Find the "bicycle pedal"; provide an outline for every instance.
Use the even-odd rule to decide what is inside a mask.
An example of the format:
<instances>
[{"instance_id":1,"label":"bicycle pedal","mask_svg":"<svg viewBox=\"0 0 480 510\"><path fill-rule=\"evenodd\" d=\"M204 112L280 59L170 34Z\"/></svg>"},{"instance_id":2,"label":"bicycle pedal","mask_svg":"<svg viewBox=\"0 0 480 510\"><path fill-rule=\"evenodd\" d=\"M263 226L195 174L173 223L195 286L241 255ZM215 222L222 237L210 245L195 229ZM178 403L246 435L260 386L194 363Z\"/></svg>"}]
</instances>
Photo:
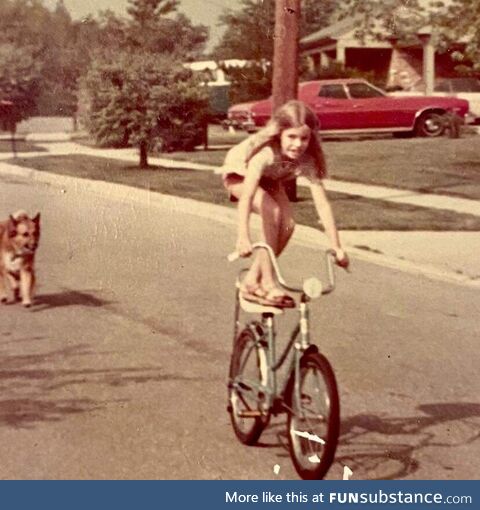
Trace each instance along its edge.
<instances>
[{"instance_id":1,"label":"bicycle pedal","mask_svg":"<svg viewBox=\"0 0 480 510\"><path fill-rule=\"evenodd\" d=\"M237 413L237 416L241 418L254 418L263 416L263 414L261 411L255 410L244 410L246 411L241 411Z\"/></svg>"}]
</instances>

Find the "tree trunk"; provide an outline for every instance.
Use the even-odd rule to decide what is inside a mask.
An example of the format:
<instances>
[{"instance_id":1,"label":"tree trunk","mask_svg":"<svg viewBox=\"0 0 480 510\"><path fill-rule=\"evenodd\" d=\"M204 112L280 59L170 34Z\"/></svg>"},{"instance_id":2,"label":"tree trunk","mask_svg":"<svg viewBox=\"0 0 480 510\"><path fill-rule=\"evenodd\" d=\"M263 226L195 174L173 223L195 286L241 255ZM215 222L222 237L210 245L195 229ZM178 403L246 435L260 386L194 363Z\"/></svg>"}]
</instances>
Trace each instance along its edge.
<instances>
[{"instance_id":1,"label":"tree trunk","mask_svg":"<svg viewBox=\"0 0 480 510\"><path fill-rule=\"evenodd\" d=\"M144 169L149 167L148 166L148 165L147 142L145 141L141 141L140 144L140 168Z\"/></svg>"},{"instance_id":2,"label":"tree trunk","mask_svg":"<svg viewBox=\"0 0 480 510\"><path fill-rule=\"evenodd\" d=\"M299 35L300 5L300 0L276 0L275 9L275 31L272 86L273 106L274 111L289 100L297 98L298 80L298 57ZM285 188L288 196L291 201L297 201L296 179L288 182Z\"/></svg>"},{"instance_id":3,"label":"tree trunk","mask_svg":"<svg viewBox=\"0 0 480 510\"><path fill-rule=\"evenodd\" d=\"M297 98L298 78L298 56L299 34L300 6L300 0L276 0L275 9L275 30L272 87L273 105L274 110L289 100Z\"/></svg>"},{"instance_id":4,"label":"tree trunk","mask_svg":"<svg viewBox=\"0 0 480 510\"><path fill-rule=\"evenodd\" d=\"M13 157L15 158L17 157L16 144L16 123L13 123L10 128L11 140L12 149Z\"/></svg>"}]
</instances>

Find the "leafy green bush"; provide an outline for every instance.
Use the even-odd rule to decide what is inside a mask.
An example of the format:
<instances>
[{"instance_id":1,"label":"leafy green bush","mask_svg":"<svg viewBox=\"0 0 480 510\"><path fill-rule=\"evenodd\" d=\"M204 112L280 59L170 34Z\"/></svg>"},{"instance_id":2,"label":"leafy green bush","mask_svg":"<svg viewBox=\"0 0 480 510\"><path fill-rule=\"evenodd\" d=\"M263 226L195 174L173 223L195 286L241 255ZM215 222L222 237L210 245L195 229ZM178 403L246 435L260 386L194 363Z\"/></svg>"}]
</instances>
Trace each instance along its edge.
<instances>
[{"instance_id":1,"label":"leafy green bush","mask_svg":"<svg viewBox=\"0 0 480 510\"><path fill-rule=\"evenodd\" d=\"M116 147L135 145L140 147L141 157L141 166L146 166L146 154L153 149L172 150L179 148L189 150L203 141L204 129L204 122L207 112L207 95L204 88L190 71L167 57L139 52L124 51L109 55L98 56L93 62L83 83L88 103L84 123L87 129L95 139L98 145Z\"/></svg>"},{"instance_id":2,"label":"leafy green bush","mask_svg":"<svg viewBox=\"0 0 480 510\"><path fill-rule=\"evenodd\" d=\"M248 101L263 99L267 97L271 94L272 80L272 67L270 63L266 61L260 62L255 62L251 61L242 67L222 67L226 73L226 77L231 83L229 94L230 105Z\"/></svg>"}]
</instances>

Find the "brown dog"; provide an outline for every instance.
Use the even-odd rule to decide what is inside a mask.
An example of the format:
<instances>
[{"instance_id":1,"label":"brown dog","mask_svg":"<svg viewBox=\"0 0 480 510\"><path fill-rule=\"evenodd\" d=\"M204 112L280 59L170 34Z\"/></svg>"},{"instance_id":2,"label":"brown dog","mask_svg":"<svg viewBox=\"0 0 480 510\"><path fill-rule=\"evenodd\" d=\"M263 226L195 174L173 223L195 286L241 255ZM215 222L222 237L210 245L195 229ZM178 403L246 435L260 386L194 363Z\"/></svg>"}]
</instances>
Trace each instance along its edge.
<instances>
[{"instance_id":1,"label":"brown dog","mask_svg":"<svg viewBox=\"0 0 480 510\"><path fill-rule=\"evenodd\" d=\"M13 302L21 300L25 307L31 306L35 281L34 260L40 236L40 212L33 219L24 211L18 211L10 216L8 220L0 223L0 298L2 303L9 303L7 290L8 286L13 294Z\"/></svg>"}]
</instances>

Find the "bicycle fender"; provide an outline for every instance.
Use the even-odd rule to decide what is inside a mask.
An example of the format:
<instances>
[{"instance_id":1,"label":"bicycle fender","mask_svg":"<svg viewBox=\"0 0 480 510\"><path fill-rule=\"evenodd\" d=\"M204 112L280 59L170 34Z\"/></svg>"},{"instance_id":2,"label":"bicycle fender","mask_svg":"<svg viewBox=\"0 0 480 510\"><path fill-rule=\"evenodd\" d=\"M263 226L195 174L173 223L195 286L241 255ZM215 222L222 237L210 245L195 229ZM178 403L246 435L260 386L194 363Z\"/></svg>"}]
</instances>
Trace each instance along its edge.
<instances>
[{"instance_id":1,"label":"bicycle fender","mask_svg":"<svg viewBox=\"0 0 480 510\"><path fill-rule=\"evenodd\" d=\"M305 351L304 351L302 356L304 356L312 353L313 354L319 353L318 346L314 344L310 344L312 345L309 345Z\"/></svg>"}]
</instances>

